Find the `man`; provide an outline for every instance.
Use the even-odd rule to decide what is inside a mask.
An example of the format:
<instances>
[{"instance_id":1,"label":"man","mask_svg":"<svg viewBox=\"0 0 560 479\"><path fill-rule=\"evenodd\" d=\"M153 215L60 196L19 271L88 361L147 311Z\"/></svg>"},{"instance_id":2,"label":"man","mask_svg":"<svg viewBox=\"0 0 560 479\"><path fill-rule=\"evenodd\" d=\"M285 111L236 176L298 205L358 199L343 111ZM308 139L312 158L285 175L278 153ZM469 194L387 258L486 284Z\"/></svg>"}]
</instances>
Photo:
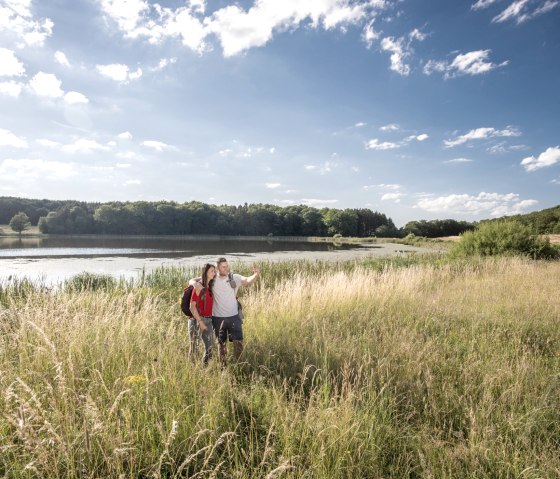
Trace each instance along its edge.
<instances>
[{"instance_id":1,"label":"man","mask_svg":"<svg viewBox=\"0 0 560 479\"><path fill-rule=\"evenodd\" d=\"M218 339L218 344L219 356L222 367L225 367L227 360L227 341L233 341L234 357L237 361L243 350L243 340L242 321L239 314L237 298L237 292L239 287L254 284L259 276L260 272L259 267L253 266L253 274L247 277L237 274L230 273L229 266L226 258L220 257L216 263L217 273L213 287L213 302L212 322L213 328ZM188 281L198 290L202 289L201 278L198 278Z\"/></svg>"}]
</instances>

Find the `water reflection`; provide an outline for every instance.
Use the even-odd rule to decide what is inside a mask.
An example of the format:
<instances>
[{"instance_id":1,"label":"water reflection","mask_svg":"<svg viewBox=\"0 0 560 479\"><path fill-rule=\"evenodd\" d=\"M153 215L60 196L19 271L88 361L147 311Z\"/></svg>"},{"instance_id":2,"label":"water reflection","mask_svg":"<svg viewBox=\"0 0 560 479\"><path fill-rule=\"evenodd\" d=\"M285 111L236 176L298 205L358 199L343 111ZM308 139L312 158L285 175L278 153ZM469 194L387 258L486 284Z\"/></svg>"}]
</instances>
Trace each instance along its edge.
<instances>
[{"instance_id":1,"label":"water reflection","mask_svg":"<svg viewBox=\"0 0 560 479\"><path fill-rule=\"evenodd\" d=\"M41 258L91 258L114 257L161 258L180 258L204 255L245 255L257 253L271 253L285 251L303 251L314 252L355 249L360 245L347 245L328 243L316 243L297 241L276 241L205 239L166 238L142 237L100 237L0 238L0 258L6 259Z\"/></svg>"}]
</instances>

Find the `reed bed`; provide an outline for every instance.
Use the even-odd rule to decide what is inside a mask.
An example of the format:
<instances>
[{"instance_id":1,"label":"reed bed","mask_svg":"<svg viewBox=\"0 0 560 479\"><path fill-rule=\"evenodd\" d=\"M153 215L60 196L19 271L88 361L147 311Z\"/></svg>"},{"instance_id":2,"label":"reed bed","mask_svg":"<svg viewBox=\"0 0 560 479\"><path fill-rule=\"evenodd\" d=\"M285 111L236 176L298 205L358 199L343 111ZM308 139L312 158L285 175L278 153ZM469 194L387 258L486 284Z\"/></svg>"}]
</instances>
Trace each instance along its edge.
<instances>
[{"instance_id":1,"label":"reed bed","mask_svg":"<svg viewBox=\"0 0 560 479\"><path fill-rule=\"evenodd\" d=\"M560 263L511 258L449 263L433 257L410 260L327 263L299 262L261 265L263 276L257 285L244 291L246 349L240 362L221 372L214 361L208 368L187 359L188 331L177 302L182 286L198 271L176 268L142 276L135 282L73 282L50 291L32 283L3 284L0 289L0 476L7 478L172 478L195 477L238 478L560 478L560 297L558 290Z\"/></svg>"}]
</instances>

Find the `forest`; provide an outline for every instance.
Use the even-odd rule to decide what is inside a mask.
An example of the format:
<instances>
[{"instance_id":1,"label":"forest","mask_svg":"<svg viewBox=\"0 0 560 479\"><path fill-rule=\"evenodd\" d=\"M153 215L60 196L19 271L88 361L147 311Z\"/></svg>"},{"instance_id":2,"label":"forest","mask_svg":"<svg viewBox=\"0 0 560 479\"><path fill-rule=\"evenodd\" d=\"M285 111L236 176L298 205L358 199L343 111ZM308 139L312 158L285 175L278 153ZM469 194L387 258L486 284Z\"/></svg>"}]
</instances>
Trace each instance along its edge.
<instances>
[{"instance_id":1,"label":"forest","mask_svg":"<svg viewBox=\"0 0 560 479\"><path fill-rule=\"evenodd\" d=\"M365 208L342 209L328 208L317 208L302 205L283 207L269 204L213 205L195 201L181 203L166 201L107 202L107 203L0 197L0 224L8 224L13 216L20 212L27 214L32 225L37 225L42 234L101 234L124 235L190 235L195 234L269 236L316 236L321 237L338 235L346 237L403 237L410 234L431 238L456 235L475 229L476 223L451 219L412 221L397 229L392 219L382 213ZM560 233L560 206L545 210L511 217L532 228L537 234Z\"/></svg>"}]
</instances>

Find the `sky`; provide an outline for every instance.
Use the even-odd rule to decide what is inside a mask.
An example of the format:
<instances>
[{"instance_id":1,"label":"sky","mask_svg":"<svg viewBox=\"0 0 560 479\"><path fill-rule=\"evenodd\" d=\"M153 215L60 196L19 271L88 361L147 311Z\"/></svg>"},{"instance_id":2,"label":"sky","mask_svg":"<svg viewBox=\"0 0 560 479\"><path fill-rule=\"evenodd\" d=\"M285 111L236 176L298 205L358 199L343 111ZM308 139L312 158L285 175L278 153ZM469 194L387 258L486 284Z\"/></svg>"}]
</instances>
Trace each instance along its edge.
<instances>
[{"instance_id":1,"label":"sky","mask_svg":"<svg viewBox=\"0 0 560 479\"><path fill-rule=\"evenodd\" d=\"M215 204L262 203L337 208L368 208L386 214L400 227L412 220L451 219L471 221L540 210L560 204L560 0L238 0L0 0L0 196L92 201L198 201Z\"/></svg>"}]
</instances>

